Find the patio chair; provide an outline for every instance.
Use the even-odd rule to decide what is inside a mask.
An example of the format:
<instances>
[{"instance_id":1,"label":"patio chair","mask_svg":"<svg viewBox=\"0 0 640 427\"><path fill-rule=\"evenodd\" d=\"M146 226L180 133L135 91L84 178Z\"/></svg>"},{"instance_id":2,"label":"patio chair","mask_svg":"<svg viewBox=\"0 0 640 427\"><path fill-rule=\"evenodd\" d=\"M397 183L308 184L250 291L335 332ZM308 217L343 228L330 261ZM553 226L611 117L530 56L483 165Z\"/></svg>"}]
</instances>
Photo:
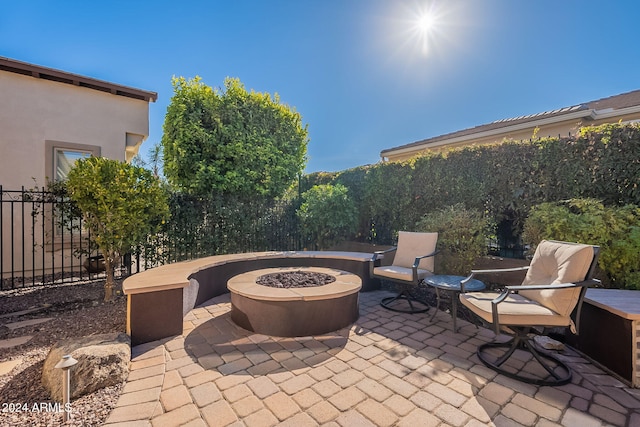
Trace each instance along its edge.
<instances>
[{"instance_id":1,"label":"patio chair","mask_svg":"<svg viewBox=\"0 0 640 427\"><path fill-rule=\"evenodd\" d=\"M568 365L554 355L535 345L534 337L545 333L545 328L569 327L575 335L578 331L581 306L588 286L599 284L598 280L592 278L599 254L599 246L543 240L538 246L529 266L497 270L473 270L467 280L479 273L492 273L509 271L528 270L521 286L506 286L502 292L476 292L460 294L460 301L477 316L492 325L496 336L494 341L479 346L477 356L486 366L504 375L521 381L538 385L563 385L571 380L572 374ZM527 362L522 368L516 368L516 364L507 362L517 349L528 351L543 369ZM501 331L513 337L507 341L498 341ZM571 316L574 310L576 314L574 323Z\"/></svg>"},{"instance_id":2,"label":"patio chair","mask_svg":"<svg viewBox=\"0 0 640 427\"><path fill-rule=\"evenodd\" d=\"M384 308L394 311L408 313L415 313L426 312L429 306L426 302L419 298L414 293L422 279L433 274L438 233L406 232L400 230L397 246L384 251L379 251L374 253L370 263L370 276L396 283L398 287L397 295L382 299L381 304ZM380 265L380 260L395 251L393 264L384 266Z\"/></svg>"}]
</instances>

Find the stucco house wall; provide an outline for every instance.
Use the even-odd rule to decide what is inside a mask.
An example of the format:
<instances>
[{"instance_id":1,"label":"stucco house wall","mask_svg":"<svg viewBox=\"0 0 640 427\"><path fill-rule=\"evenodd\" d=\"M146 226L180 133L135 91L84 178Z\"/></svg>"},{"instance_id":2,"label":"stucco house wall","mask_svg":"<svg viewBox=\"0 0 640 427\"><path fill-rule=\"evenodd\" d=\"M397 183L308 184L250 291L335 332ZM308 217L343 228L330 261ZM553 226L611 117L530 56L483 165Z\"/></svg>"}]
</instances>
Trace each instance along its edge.
<instances>
[{"instance_id":1,"label":"stucco house wall","mask_svg":"<svg viewBox=\"0 0 640 427\"><path fill-rule=\"evenodd\" d=\"M137 153L139 146L149 134L149 103L156 100L157 94L48 68L0 57L0 157L0 184L3 190L20 190L22 186L26 188L41 187L56 177L56 150L70 150L126 161L131 160ZM31 239L27 243L26 252L20 249L25 243L20 241L24 222L19 213L9 214L10 205L3 202L2 227L2 263L3 276L17 265L37 263L36 269L41 269L43 261L39 253L32 260ZM44 264L62 265L62 260L53 258L50 253L62 250L62 238L51 239L52 231L47 229L44 236L37 236L36 246L45 248ZM28 205L24 220L29 228L31 209ZM66 251L64 263L70 262L70 250ZM8 194L3 194L3 200L9 198Z\"/></svg>"}]
</instances>

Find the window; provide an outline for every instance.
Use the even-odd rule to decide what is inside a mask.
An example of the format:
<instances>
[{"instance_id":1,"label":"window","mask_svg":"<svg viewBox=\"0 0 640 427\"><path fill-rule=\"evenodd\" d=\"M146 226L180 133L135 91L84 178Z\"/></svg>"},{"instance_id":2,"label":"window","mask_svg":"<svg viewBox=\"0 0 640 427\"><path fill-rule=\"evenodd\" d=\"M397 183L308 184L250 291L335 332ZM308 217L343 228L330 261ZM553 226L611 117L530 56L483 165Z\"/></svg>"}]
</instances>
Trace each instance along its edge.
<instances>
[{"instance_id":1,"label":"window","mask_svg":"<svg viewBox=\"0 0 640 427\"><path fill-rule=\"evenodd\" d=\"M46 179L50 181L56 181L65 180L69 172L77 160L92 156L100 156L101 151L99 146L63 142L59 141L45 141L45 159L46 165L45 169ZM53 206L48 208L47 218L45 222L50 229L47 233L50 235L53 250L57 250L61 247L72 247L85 231L80 229L78 219L73 217L65 208L67 205L63 200L54 211Z\"/></svg>"},{"instance_id":2,"label":"window","mask_svg":"<svg viewBox=\"0 0 640 427\"><path fill-rule=\"evenodd\" d=\"M101 150L99 146L84 144L71 143L58 141L45 141L45 159L46 163L45 172L47 179L53 181L66 179L68 173L75 162L79 159L91 156L101 156Z\"/></svg>"},{"instance_id":3,"label":"window","mask_svg":"<svg viewBox=\"0 0 640 427\"><path fill-rule=\"evenodd\" d=\"M66 180L68 173L77 160L91 156L93 152L85 151L78 151L55 148L54 161L54 172L55 170L54 180Z\"/></svg>"}]
</instances>

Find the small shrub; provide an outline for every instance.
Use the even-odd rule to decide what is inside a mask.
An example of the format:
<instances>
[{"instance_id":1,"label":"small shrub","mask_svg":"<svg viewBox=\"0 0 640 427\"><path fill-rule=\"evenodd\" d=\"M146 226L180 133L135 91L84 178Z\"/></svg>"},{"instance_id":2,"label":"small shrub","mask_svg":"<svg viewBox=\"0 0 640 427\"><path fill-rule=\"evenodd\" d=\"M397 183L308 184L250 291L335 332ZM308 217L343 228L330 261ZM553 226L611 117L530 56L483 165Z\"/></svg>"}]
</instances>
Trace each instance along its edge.
<instances>
[{"instance_id":1,"label":"small shrub","mask_svg":"<svg viewBox=\"0 0 640 427\"><path fill-rule=\"evenodd\" d=\"M358 219L356 206L348 195L348 190L344 185L338 184L334 185L326 184L324 185L316 185L302 194L303 202L297 212L297 216L300 220L303 234L308 241L315 242L319 249L325 249L345 239L356 231Z\"/></svg>"},{"instance_id":2,"label":"small shrub","mask_svg":"<svg viewBox=\"0 0 640 427\"><path fill-rule=\"evenodd\" d=\"M549 239L599 245L601 249L598 266L607 277L600 277L606 287L640 289L640 222L640 208L634 205L628 205L620 207L605 207L601 201L593 199L571 199L564 201L538 204L532 208L524 225L523 240L533 246L544 239Z\"/></svg>"},{"instance_id":3,"label":"small shrub","mask_svg":"<svg viewBox=\"0 0 640 427\"><path fill-rule=\"evenodd\" d=\"M467 275L478 259L486 253L486 239L488 227L486 220L480 211L465 208L464 204L457 204L426 214L416 225L417 230L427 232L439 232L437 246L439 253L436 258L436 273L444 274Z\"/></svg>"},{"instance_id":4,"label":"small shrub","mask_svg":"<svg viewBox=\"0 0 640 427\"><path fill-rule=\"evenodd\" d=\"M168 213L166 194L159 181L150 171L117 160L95 157L78 160L69 172L66 184L71 200L76 203L83 215L85 227L89 230L97 246L104 257L107 278L105 284L105 302L112 299L114 286L113 268L120 255L129 252L133 246L145 240L148 234L154 233L165 219Z\"/></svg>"}]
</instances>

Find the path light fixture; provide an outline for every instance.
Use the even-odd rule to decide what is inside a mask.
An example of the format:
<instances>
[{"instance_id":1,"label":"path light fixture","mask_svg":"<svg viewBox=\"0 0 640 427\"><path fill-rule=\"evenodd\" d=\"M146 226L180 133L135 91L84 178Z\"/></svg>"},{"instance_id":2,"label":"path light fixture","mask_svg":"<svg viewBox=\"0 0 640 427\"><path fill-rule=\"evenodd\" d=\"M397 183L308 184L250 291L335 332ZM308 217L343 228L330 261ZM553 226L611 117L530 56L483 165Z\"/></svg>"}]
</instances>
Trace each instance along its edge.
<instances>
[{"instance_id":1,"label":"path light fixture","mask_svg":"<svg viewBox=\"0 0 640 427\"><path fill-rule=\"evenodd\" d=\"M69 413L67 410L68 405L70 402L71 390L71 386L70 382L71 376L70 369L79 362L70 355L64 355L60 361L55 365L54 369L62 369L63 373L63 422L67 421L69 417Z\"/></svg>"}]
</instances>

